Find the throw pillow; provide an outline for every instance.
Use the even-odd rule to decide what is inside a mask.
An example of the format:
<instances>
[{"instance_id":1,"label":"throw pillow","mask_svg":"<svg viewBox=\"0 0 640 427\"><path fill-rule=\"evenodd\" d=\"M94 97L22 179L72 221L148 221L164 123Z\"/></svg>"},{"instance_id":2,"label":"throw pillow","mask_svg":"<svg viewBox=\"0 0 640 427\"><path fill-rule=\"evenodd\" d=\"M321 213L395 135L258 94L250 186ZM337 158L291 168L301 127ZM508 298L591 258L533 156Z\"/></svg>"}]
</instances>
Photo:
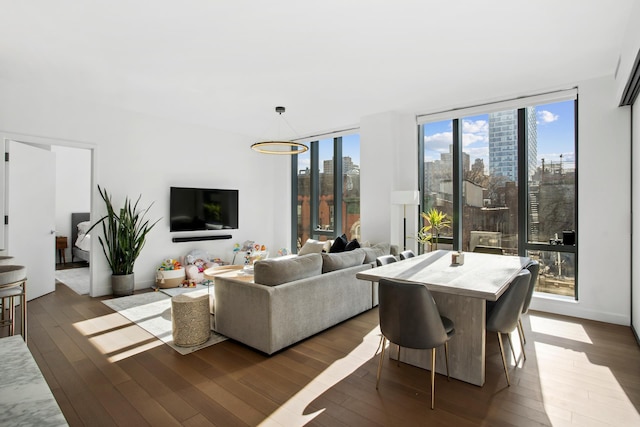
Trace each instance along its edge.
<instances>
[{"instance_id":1,"label":"throw pillow","mask_svg":"<svg viewBox=\"0 0 640 427\"><path fill-rule=\"evenodd\" d=\"M329 252L332 253L336 253L343 252L348 242L348 241L345 234L343 234L335 239L335 240L331 247Z\"/></svg>"},{"instance_id":2,"label":"throw pillow","mask_svg":"<svg viewBox=\"0 0 640 427\"><path fill-rule=\"evenodd\" d=\"M355 249L360 248L360 245L357 239L352 239L354 240L348 242L345 247L344 251L351 251Z\"/></svg>"},{"instance_id":3,"label":"throw pillow","mask_svg":"<svg viewBox=\"0 0 640 427\"><path fill-rule=\"evenodd\" d=\"M362 265L365 257L365 252L359 248L348 252L334 253L322 253L322 273L326 273L342 269L359 265Z\"/></svg>"},{"instance_id":4,"label":"throw pillow","mask_svg":"<svg viewBox=\"0 0 640 427\"><path fill-rule=\"evenodd\" d=\"M322 271L322 257L316 253L290 258L274 258L258 261L254 263L254 282L269 286L274 286L305 278L319 275Z\"/></svg>"},{"instance_id":5,"label":"throw pillow","mask_svg":"<svg viewBox=\"0 0 640 427\"><path fill-rule=\"evenodd\" d=\"M390 254L390 243L379 243L369 247L362 248L365 252L365 256L364 263L375 262L379 256L386 255Z\"/></svg>"},{"instance_id":6,"label":"throw pillow","mask_svg":"<svg viewBox=\"0 0 640 427\"><path fill-rule=\"evenodd\" d=\"M325 246L325 242L320 241L312 239L308 239L302 247L298 253L299 256L305 255L313 253L321 253Z\"/></svg>"}]
</instances>

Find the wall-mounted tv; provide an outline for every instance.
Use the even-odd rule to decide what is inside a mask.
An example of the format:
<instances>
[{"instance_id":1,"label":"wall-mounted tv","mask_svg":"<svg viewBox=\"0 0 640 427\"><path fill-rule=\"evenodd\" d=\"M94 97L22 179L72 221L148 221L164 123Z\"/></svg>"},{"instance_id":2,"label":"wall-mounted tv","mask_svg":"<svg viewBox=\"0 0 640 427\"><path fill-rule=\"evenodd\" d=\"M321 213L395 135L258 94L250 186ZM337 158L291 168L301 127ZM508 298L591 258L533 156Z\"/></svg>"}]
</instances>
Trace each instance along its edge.
<instances>
[{"instance_id":1,"label":"wall-mounted tv","mask_svg":"<svg viewBox=\"0 0 640 427\"><path fill-rule=\"evenodd\" d=\"M192 188L178 187L170 187L170 231L192 231L238 229L238 190Z\"/></svg>"}]
</instances>

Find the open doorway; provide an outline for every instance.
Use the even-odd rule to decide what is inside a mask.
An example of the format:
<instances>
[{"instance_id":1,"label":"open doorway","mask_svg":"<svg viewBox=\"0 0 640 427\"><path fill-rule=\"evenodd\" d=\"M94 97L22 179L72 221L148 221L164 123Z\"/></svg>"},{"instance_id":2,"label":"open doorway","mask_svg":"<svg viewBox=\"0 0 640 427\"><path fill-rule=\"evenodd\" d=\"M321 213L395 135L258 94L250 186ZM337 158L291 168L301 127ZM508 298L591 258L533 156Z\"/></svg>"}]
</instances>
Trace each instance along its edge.
<instances>
[{"instance_id":1,"label":"open doorway","mask_svg":"<svg viewBox=\"0 0 640 427\"><path fill-rule=\"evenodd\" d=\"M66 285L77 293L83 295L90 295L90 269L89 262L90 236L85 233L90 224L91 190L91 149L52 145L50 150L55 153L56 163L56 206L55 219L56 241L56 281Z\"/></svg>"},{"instance_id":2,"label":"open doorway","mask_svg":"<svg viewBox=\"0 0 640 427\"><path fill-rule=\"evenodd\" d=\"M0 131L0 145L6 154L3 171L0 175L0 205L3 209L5 224L0 235L0 255L12 257L15 264L28 266L30 285L29 300L54 291L56 286L55 271L56 263L59 262L55 235L70 235L70 220L56 220L56 199L62 198L56 194L56 187L70 189L71 185L62 181L56 186L56 169L76 171L79 166L84 170L80 175L76 172L74 180L83 181L88 190L81 196L90 201L88 205L81 205L83 211L89 212L91 208L91 186L95 179L95 170L94 165L96 148L94 144L12 133ZM62 162L56 167L56 152L62 149L72 149L81 154L81 166L76 162ZM92 290L93 272L91 267L91 273L84 286L89 288L89 295ZM72 242L67 241L68 248L63 254L69 260ZM61 230L56 230L58 224Z\"/></svg>"}]
</instances>

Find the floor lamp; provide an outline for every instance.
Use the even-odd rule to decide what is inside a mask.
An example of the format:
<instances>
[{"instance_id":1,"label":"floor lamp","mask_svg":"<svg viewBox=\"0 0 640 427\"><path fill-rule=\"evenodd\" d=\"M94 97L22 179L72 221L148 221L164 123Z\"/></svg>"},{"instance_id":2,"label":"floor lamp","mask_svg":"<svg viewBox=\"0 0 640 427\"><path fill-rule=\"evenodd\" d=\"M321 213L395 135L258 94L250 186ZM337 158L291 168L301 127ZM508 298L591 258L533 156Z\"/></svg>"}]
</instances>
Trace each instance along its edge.
<instances>
[{"instance_id":1,"label":"floor lamp","mask_svg":"<svg viewBox=\"0 0 640 427\"><path fill-rule=\"evenodd\" d=\"M407 229L406 231L407 216L406 211L407 205L414 206L419 205L419 191L415 190L411 190L409 191L393 191L391 194L391 204L403 206L403 250L406 250L406 245Z\"/></svg>"}]
</instances>

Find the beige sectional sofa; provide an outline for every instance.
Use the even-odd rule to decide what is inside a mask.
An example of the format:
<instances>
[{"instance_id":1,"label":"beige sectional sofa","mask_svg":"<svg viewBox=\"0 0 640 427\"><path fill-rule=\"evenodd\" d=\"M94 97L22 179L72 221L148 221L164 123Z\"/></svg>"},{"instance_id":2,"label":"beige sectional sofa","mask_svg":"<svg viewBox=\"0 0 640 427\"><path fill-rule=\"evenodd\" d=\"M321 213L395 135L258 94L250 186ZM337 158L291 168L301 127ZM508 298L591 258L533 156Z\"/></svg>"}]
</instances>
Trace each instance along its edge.
<instances>
[{"instance_id":1,"label":"beige sectional sofa","mask_svg":"<svg viewBox=\"0 0 640 427\"><path fill-rule=\"evenodd\" d=\"M371 282L359 280L355 277L356 273L374 267L376 253L365 248L336 254L318 253L259 261L254 264L254 282L222 277L216 278L215 289L215 328L217 332L268 354L275 352L372 308L377 302L377 290Z\"/></svg>"}]
</instances>

